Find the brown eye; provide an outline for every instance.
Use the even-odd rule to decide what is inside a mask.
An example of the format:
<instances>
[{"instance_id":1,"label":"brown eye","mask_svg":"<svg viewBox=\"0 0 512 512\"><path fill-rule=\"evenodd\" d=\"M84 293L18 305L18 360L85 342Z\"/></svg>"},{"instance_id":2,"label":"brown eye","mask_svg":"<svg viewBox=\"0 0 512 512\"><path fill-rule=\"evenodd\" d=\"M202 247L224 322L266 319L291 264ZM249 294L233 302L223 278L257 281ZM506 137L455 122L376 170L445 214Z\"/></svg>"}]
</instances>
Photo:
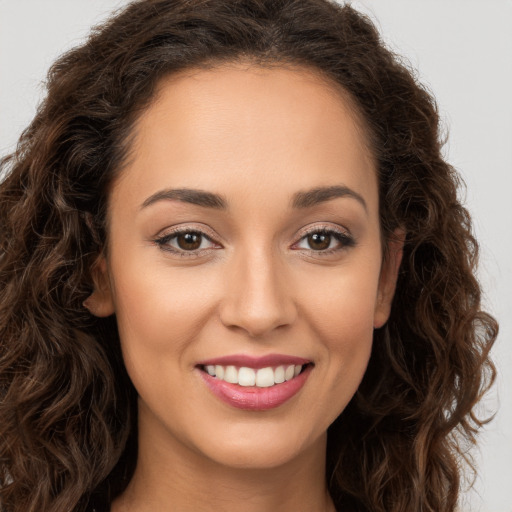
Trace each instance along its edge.
<instances>
[{"instance_id":1,"label":"brown eye","mask_svg":"<svg viewBox=\"0 0 512 512\"><path fill-rule=\"evenodd\" d=\"M331 234L319 232L308 235L307 240L309 247L314 250L324 250L330 247L331 241Z\"/></svg>"},{"instance_id":2,"label":"brown eye","mask_svg":"<svg viewBox=\"0 0 512 512\"><path fill-rule=\"evenodd\" d=\"M323 229L321 228L305 234L293 247L295 249L305 250L311 252L315 252L319 256L323 255L327 256L335 253L355 246L355 240L350 234L332 229Z\"/></svg>"},{"instance_id":3,"label":"brown eye","mask_svg":"<svg viewBox=\"0 0 512 512\"><path fill-rule=\"evenodd\" d=\"M200 255L204 256L212 249L218 249L222 247L217 244L206 234L198 230L192 230L182 229L169 234L164 235L153 240L161 250L166 251L183 256L199 257Z\"/></svg>"},{"instance_id":4,"label":"brown eye","mask_svg":"<svg viewBox=\"0 0 512 512\"><path fill-rule=\"evenodd\" d=\"M185 233L181 233L176 236L176 242L179 248L183 250L190 251L199 249L201 245L202 241L202 236L200 233L192 232L187 232Z\"/></svg>"}]
</instances>

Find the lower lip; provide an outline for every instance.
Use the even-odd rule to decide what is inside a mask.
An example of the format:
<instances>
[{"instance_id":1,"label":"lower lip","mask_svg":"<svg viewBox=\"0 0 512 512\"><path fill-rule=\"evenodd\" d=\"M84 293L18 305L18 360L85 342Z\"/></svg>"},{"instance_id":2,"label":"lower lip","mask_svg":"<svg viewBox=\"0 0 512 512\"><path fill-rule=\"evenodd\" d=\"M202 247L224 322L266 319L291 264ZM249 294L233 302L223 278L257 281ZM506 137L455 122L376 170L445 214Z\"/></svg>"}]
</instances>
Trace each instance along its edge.
<instances>
[{"instance_id":1,"label":"lower lip","mask_svg":"<svg viewBox=\"0 0 512 512\"><path fill-rule=\"evenodd\" d=\"M236 408L248 410L266 410L275 408L280 406L289 400L299 392L304 385L312 369L312 365L308 365L299 375L288 381L265 388L253 387L244 387L237 384L233 384L214 377L202 370L198 370L209 389L221 400L231 406Z\"/></svg>"}]
</instances>

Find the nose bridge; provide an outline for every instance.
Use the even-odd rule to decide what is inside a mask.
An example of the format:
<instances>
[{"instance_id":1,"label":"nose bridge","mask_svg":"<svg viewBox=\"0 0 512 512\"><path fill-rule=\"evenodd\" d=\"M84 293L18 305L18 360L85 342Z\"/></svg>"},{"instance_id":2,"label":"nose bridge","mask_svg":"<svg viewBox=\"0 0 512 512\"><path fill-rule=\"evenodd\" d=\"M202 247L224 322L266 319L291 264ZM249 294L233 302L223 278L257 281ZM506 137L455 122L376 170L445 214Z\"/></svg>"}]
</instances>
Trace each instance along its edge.
<instances>
[{"instance_id":1,"label":"nose bridge","mask_svg":"<svg viewBox=\"0 0 512 512\"><path fill-rule=\"evenodd\" d=\"M221 321L228 327L237 327L246 331L250 336L255 337L264 335L276 328L291 324L296 316L296 312L291 290L287 283L282 261L271 247L260 244L243 250L235 251L227 273L226 289L221 310Z\"/></svg>"}]
</instances>

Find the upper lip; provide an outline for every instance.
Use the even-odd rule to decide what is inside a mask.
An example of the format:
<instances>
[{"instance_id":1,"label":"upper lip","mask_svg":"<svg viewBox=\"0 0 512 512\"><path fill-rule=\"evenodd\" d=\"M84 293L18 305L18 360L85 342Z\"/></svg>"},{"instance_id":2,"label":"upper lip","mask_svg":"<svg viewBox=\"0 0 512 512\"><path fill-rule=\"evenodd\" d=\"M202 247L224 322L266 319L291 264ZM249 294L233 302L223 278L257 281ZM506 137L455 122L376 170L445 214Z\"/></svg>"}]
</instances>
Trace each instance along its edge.
<instances>
[{"instance_id":1,"label":"upper lip","mask_svg":"<svg viewBox=\"0 0 512 512\"><path fill-rule=\"evenodd\" d=\"M257 369L268 367L277 367L283 365L304 365L310 363L311 361L300 357L281 354L269 354L262 356L254 356L243 354L233 354L200 361L197 365L202 366L215 365L226 366L247 367Z\"/></svg>"}]
</instances>

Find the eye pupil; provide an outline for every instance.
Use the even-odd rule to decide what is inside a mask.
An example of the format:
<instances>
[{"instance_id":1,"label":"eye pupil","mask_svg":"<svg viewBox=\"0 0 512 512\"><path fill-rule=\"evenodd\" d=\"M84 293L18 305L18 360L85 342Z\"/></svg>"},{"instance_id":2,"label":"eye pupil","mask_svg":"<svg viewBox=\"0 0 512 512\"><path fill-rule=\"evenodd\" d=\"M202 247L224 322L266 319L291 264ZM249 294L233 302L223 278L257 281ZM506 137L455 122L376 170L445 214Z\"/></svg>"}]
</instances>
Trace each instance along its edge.
<instances>
[{"instance_id":1,"label":"eye pupil","mask_svg":"<svg viewBox=\"0 0 512 512\"><path fill-rule=\"evenodd\" d=\"M308 236L308 243L311 248L315 250L322 250L326 249L330 246L331 240L331 235L323 233L315 233Z\"/></svg>"},{"instance_id":2,"label":"eye pupil","mask_svg":"<svg viewBox=\"0 0 512 512\"><path fill-rule=\"evenodd\" d=\"M201 241L202 237L200 233L189 232L187 233L182 233L177 236L177 243L180 249L187 250L194 250L198 249L201 245Z\"/></svg>"}]
</instances>

